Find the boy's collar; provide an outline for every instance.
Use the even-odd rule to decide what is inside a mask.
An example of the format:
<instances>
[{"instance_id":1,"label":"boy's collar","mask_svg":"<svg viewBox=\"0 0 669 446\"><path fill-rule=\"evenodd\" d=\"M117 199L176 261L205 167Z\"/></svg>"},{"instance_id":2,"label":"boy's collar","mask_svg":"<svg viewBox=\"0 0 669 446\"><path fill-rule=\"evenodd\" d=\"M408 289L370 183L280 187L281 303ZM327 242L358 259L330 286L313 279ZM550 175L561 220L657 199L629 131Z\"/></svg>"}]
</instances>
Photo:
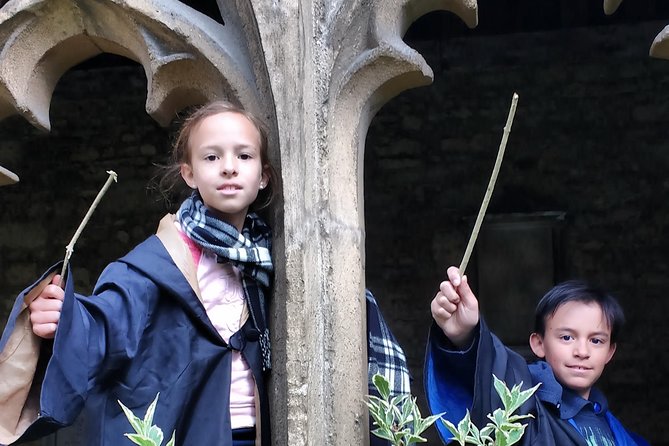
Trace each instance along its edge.
<instances>
[{"instance_id":1,"label":"boy's collar","mask_svg":"<svg viewBox=\"0 0 669 446\"><path fill-rule=\"evenodd\" d=\"M574 418L577 414L587 406L590 406L593 412L598 415L606 413L608 409L607 401L602 392L593 387L590 392L589 400L583 398L570 389L563 389L562 402L559 408L561 418L564 419Z\"/></svg>"},{"instance_id":2,"label":"boy's collar","mask_svg":"<svg viewBox=\"0 0 669 446\"><path fill-rule=\"evenodd\" d=\"M554 406L558 409L561 419L567 419L572 418L586 406L591 405L592 409L596 414L605 413L608 409L607 401L603 393L593 387L590 392L589 400L585 400L569 389L564 389L556 379L549 364L544 361L537 361L536 363L530 364L529 368L533 378L533 384L541 382L542 384L537 391L537 398L542 401L550 404Z\"/></svg>"}]
</instances>

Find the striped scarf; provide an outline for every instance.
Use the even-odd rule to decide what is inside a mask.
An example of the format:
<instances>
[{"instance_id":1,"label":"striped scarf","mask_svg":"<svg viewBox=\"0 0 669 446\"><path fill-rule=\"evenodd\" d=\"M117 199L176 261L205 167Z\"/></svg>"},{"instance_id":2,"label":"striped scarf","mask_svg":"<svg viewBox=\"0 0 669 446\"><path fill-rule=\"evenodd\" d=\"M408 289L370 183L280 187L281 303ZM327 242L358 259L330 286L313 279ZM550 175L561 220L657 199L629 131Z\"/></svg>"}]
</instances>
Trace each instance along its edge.
<instances>
[{"instance_id":1,"label":"striped scarf","mask_svg":"<svg viewBox=\"0 0 669 446\"><path fill-rule=\"evenodd\" d=\"M264 370L271 370L271 361L269 331L267 324L265 291L270 287L273 269L271 254L271 230L255 213L248 213L241 233L232 225L216 217L204 204L198 192L196 191L183 202L176 216L187 236L201 247L216 254L220 263L230 261L241 270L245 297L253 323L260 334L259 340L261 349Z\"/></svg>"}]
</instances>

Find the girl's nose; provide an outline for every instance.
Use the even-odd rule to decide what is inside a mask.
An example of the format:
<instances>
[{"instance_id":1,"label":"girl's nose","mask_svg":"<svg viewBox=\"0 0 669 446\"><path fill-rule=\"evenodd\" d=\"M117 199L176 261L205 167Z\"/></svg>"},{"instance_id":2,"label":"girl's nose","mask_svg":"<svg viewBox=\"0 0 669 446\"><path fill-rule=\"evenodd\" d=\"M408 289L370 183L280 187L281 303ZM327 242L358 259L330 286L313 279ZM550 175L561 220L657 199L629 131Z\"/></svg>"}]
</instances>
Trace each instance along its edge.
<instances>
[{"instance_id":1,"label":"girl's nose","mask_svg":"<svg viewBox=\"0 0 669 446\"><path fill-rule=\"evenodd\" d=\"M222 157L221 166L221 173L224 175L236 175L238 172L237 163L237 159L233 156L227 155Z\"/></svg>"}]
</instances>

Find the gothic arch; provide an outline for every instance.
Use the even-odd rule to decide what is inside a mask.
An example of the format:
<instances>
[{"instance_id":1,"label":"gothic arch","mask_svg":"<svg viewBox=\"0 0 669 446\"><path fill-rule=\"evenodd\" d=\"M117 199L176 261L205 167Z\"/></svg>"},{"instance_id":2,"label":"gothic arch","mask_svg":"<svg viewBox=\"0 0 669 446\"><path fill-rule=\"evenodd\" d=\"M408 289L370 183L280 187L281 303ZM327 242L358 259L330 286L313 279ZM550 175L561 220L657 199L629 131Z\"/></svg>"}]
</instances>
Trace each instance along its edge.
<instances>
[{"instance_id":1,"label":"gothic arch","mask_svg":"<svg viewBox=\"0 0 669 446\"><path fill-rule=\"evenodd\" d=\"M224 26L178 2L165 2L158 0L111 0L92 2L85 0L16 0L4 6L0 13L0 119L19 113L40 129L49 130L49 106L54 88L61 76L76 64L102 53L114 53L134 60L142 65L147 77L146 111L161 125L167 125L178 110L206 99L224 97L240 103L260 116L270 119L268 110L272 110L266 70L262 64L255 63L250 56L249 47L257 37L252 33L240 34L244 23L239 16L230 17Z\"/></svg>"},{"instance_id":2,"label":"gothic arch","mask_svg":"<svg viewBox=\"0 0 669 446\"><path fill-rule=\"evenodd\" d=\"M669 59L669 24L657 35L652 44L650 51L650 55L657 58Z\"/></svg>"},{"instance_id":3,"label":"gothic arch","mask_svg":"<svg viewBox=\"0 0 669 446\"><path fill-rule=\"evenodd\" d=\"M616 11L623 0L603 0L603 6L605 14L610 15L614 13Z\"/></svg>"},{"instance_id":4,"label":"gothic arch","mask_svg":"<svg viewBox=\"0 0 669 446\"><path fill-rule=\"evenodd\" d=\"M329 122L333 143L352 149L357 158L353 164L358 171L344 172L340 169L333 173L362 181L362 168L364 157L364 144L367 131L372 118L387 101L407 89L430 84L433 79L433 71L419 53L405 44L402 37L411 24L420 17L432 11L440 10L454 12L470 29L478 24L477 2L469 0L404 0L400 1L377 1L367 14L359 14L352 20L350 28L366 27L367 33L347 32L341 46L342 50L335 61L329 99L334 105L333 115ZM343 193L343 198L355 195L353 189ZM357 209L360 220L364 219L364 209ZM344 199L340 204L344 206L352 201ZM336 209L334 213L342 216L342 209ZM345 48L357 48L355 52L346 51ZM360 190L357 195L362 198Z\"/></svg>"}]
</instances>

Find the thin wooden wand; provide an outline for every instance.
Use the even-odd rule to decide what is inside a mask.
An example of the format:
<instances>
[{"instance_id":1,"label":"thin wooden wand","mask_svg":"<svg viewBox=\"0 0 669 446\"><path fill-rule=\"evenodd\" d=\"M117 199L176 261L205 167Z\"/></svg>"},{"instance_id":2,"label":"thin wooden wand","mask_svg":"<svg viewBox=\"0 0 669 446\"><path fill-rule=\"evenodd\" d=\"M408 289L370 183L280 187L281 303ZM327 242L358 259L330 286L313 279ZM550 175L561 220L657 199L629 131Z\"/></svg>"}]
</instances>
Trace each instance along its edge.
<instances>
[{"instance_id":1,"label":"thin wooden wand","mask_svg":"<svg viewBox=\"0 0 669 446\"><path fill-rule=\"evenodd\" d=\"M61 276L59 285L63 288L64 277L69 260L73 253L75 244L94 211L102 198L113 181L117 183L117 174L113 171L107 171L109 177L97 195L76 231L70 242L66 247L66 252L61 272Z\"/></svg>"},{"instance_id":2,"label":"thin wooden wand","mask_svg":"<svg viewBox=\"0 0 669 446\"><path fill-rule=\"evenodd\" d=\"M508 138L514 118L518 100L518 95L514 92L506 124L504 128L502 139L499 148L498 153L492 173L473 229L471 234L461 263L459 268L460 276L464 275L484 217L492 194L504 154Z\"/></svg>"}]
</instances>

